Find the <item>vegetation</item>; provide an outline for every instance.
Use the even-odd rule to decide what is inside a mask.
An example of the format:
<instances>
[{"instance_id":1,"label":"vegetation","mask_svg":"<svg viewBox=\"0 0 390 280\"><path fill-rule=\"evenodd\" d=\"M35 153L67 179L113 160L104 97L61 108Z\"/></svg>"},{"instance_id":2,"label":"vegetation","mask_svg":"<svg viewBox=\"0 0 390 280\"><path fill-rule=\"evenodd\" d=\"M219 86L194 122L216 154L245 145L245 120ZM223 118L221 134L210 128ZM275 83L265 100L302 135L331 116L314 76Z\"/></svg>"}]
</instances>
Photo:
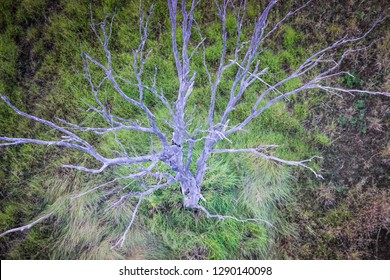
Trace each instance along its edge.
<instances>
[{"instance_id":1,"label":"vegetation","mask_svg":"<svg viewBox=\"0 0 390 280\"><path fill-rule=\"evenodd\" d=\"M68 259L113 259L136 258L167 259L342 258L387 258L384 248L390 243L385 230L390 224L388 218L390 196L388 187L389 145L389 118L382 118L389 108L389 101L365 96L338 98L319 94L294 97L273 107L246 129L255 132L232 137L232 141L242 147L265 143L280 144L275 155L291 160L298 160L322 153L325 160L322 165L325 181L319 181L306 172L248 156L244 163L234 155L213 157L209 163L210 169L205 178L205 195L210 212L241 217L260 217L272 223L275 228L259 223L241 223L231 220L218 221L184 209L182 203L182 195L178 186L167 192L156 192L144 203L123 248L111 251L111 245L123 234L135 205L125 205L109 211L104 211L112 201L101 192L95 192L74 200L67 199L70 195L95 187L126 170L117 169L98 177L60 168L64 163L88 161L81 153L54 148L23 146L0 150L0 232L27 223L45 209L56 209L56 216L26 232L0 238L0 257L15 259L63 258ZM56 1L6 0L1 2L0 31L0 89L18 108L46 119L57 117L97 126L101 120L82 111L93 97L88 84L73 71L81 68L80 52L84 49L99 57L101 50L95 45L89 22L89 1L60 0ZM355 33L366 29L375 18L382 5L380 1L372 1L372 12L350 1L345 5L331 8L315 4L281 28L271 46L263 55L263 63L272 70L265 80L270 83L285 77L286 70L295 68L304 58L306 50L317 49L342 36L344 31ZM133 1L111 1L93 1L93 16L99 20L116 8L112 48L117 69L124 76L131 71L131 49L138 45L137 36L138 4ZM345 86L362 87L367 85L389 92L388 48L390 36L388 30L384 39L369 49L353 56L344 67L351 73L338 81ZM159 65L158 82L168 96L177 87L171 50L166 3L158 0L153 17L150 46L153 50L148 71L153 77L155 64ZM19 117L5 106L0 105L0 134L12 136L38 136L44 140L50 137L42 126ZM209 14L213 14L206 2L200 2L200 9L206 16L202 19L207 27L204 31L208 38L219 38L220 26ZM149 137L129 132L124 144L136 153L149 148ZM358 159L346 162L348 154L359 155L359 149L343 151L350 140L357 144L361 140L369 147L364 151L367 167ZM102 152L114 148L112 136L97 140L93 134L85 134L89 141L99 145ZM208 60L218 59L222 44L216 39L207 43L206 56ZM138 115L138 111L132 111L118 98L109 101L113 111L126 115ZM291 8L292 0L278 6L272 20L277 21ZM266 1L249 1L249 16L253 19L257 14L251 12L263 8ZM198 99L208 102L208 93L200 87L193 93ZM236 109L235 118L242 118L249 109L244 103ZM234 34L234 16L227 19L228 34ZM329 18L314 25L313 19L324 12ZM201 70L204 58L194 56L194 64ZM389 26L386 22L371 35L376 36ZM359 62L363 56L369 62L366 70ZM198 79L206 83L206 73L199 71ZM355 16L350 20L341 16L344 12ZM161 107L159 119L169 114ZM146 99L153 106L160 106L151 99ZM228 77L221 86L229 87ZM285 90L297 84L285 84ZM217 106L222 106L224 101L219 99ZM346 163L341 169L337 161ZM204 121L200 117L193 122Z\"/></svg>"}]
</instances>

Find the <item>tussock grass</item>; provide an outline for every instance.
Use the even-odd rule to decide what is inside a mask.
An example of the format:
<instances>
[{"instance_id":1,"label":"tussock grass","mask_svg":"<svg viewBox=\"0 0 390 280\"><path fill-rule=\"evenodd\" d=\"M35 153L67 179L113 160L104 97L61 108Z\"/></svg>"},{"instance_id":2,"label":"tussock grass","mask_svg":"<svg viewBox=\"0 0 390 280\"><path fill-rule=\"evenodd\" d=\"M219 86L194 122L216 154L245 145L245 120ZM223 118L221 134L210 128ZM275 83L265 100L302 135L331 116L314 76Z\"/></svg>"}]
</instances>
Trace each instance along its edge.
<instances>
[{"instance_id":1,"label":"tussock grass","mask_svg":"<svg viewBox=\"0 0 390 280\"><path fill-rule=\"evenodd\" d=\"M294 233L293 229L280 214L280 208L286 203L294 203L290 191L294 184L293 174L296 170L246 155L215 155L210 160L203 187L205 200L204 205L213 214L231 215L242 219L257 217L272 223L275 229L263 223L241 223L231 220L207 219L203 214L183 209L179 186L156 192L145 200L122 249L110 250L112 244L121 237L132 215L135 203L129 201L110 211L105 211L116 198L108 196L101 189L74 200L68 199L73 195L95 187L119 175L125 175L130 171L125 168L114 169L99 177L60 169L60 165L71 162L93 165L90 158L80 154L52 148L24 146L2 151L0 179L6 185L2 191L7 198L0 202L0 230L2 231L28 221L42 211L55 211L54 217L40 227L35 228L25 235L3 239L11 245L3 245L5 258L101 259L145 258L154 259L248 259L271 258L277 237ZM10 53L9 60L1 72L0 90L7 89L18 107L39 116L51 119L58 117L92 126L105 125L99 116L83 112L87 107L81 100L94 104L93 97L86 82L74 73L72 68L81 69L80 51L87 51L96 57L102 57L102 52L95 44L89 25L89 1L61 1L61 10L51 12L50 22L35 28L44 34L45 50L40 52L41 65L36 72L27 73L21 82L11 86L17 74L24 72L16 66L20 50L13 35L17 23L9 19L6 31L0 38L0 53ZM300 160L314 155L316 151L310 144L310 139L297 118L281 103L264 112L263 116L246 128L252 133L241 133L231 137L233 147L256 147L263 144L276 144L281 146L271 153L287 159ZM135 2L123 7L118 1L100 1L93 6L95 21L104 18L104 13L112 11L112 7L118 6L112 42L113 58L119 74L131 79L132 65L131 49L137 45L137 24L138 11ZM144 75L154 77L154 65L158 65L157 81L168 100L173 100L179 84L175 74L168 31L164 23L169 22L162 2L157 2L155 10L159 22L155 22L149 46L154 49ZM295 66L303 53L297 46L302 36L290 26L283 30L285 51L280 53L277 48L264 51L261 57L263 65L271 70L264 78L269 84L286 76L282 65ZM193 127L199 127L204 123L209 97L202 55L195 55L193 63L198 73L197 84L190 101L191 108L195 106ZM45 140L53 136L44 129L12 114L4 106L0 106L0 117L6 121L0 124L0 131L8 135L38 135ZM135 117L146 123L146 118L126 103L107 85L102 88L102 99L109 103L114 113L126 117ZM150 136L133 132L117 133L130 156L150 151ZM221 49L220 26L211 19L204 19L211 21L203 30L208 37L206 56L210 62L217 62ZM29 22L34 18L33 5L45 10L44 1L20 1L13 7L19 10L19 21ZM260 85L252 87L233 115L232 126L235 119L243 119L252 108L248 105L265 86ZM110 154L111 149L119 149L112 134L98 139L95 135L84 133L85 139L94 143L103 154ZM232 67L223 79L218 97L217 109L220 113L227 101L228 90L236 68ZM144 102L154 108L164 130L169 130L163 119L169 119L169 114L154 97L147 95ZM228 34L234 34L234 17L228 16ZM127 95L136 96L137 90L124 84ZM285 89L295 87L302 81L292 80ZM300 115L301 120L306 117L305 106ZM200 151L198 144L194 153L199 155ZM317 141L327 142L320 136ZM249 6L260 8L253 2ZM30 31L30 39L36 31ZM96 79L102 74L96 71ZM53 41L54 46L45 46ZM156 150L159 142L154 141ZM235 43L232 39L228 47ZM25 18L21 17L26 9Z\"/></svg>"}]
</instances>

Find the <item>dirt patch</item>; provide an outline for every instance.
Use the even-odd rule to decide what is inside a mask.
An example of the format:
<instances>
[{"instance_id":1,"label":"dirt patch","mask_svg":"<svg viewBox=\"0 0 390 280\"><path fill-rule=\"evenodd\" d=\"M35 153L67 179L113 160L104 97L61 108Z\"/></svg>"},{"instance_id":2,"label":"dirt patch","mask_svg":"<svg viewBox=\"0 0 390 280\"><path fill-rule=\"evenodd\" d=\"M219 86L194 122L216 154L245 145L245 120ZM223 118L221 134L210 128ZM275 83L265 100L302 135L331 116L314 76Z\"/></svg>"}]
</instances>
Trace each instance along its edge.
<instances>
[{"instance_id":1,"label":"dirt patch","mask_svg":"<svg viewBox=\"0 0 390 280\"><path fill-rule=\"evenodd\" d=\"M377 96L367 96L359 95L354 97L348 96L342 98L336 97L328 97L317 107L307 125L307 129L311 130L316 129L328 136L331 140L331 144L326 147L318 147L322 152L324 159L321 172L325 179L317 189L307 189L303 188L297 191L297 196L301 202L293 212L291 221L297 225L299 238L281 241L281 248L285 258L310 259L389 259L390 251L390 140L390 98Z\"/></svg>"},{"instance_id":2,"label":"dirt patch","mask_svg":"<svg viewBox=\"0 0 390 280\"><path fill-rule=\"evenodd\" d=\"M378 231L376 241L371 250L375 252L376 254L377 259L388 260L390 260L390 229L388 228L383 228Z\"/></svg>"}]
</instances>

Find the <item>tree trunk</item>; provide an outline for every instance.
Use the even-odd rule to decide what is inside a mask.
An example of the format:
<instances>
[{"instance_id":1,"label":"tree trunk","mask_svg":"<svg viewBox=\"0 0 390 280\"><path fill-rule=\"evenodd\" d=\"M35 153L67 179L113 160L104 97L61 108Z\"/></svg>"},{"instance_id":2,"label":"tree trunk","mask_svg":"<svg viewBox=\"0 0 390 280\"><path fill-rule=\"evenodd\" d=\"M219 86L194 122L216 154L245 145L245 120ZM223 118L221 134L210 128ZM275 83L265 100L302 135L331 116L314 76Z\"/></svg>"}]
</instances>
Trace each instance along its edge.
<instances>
[{"instance_id":1,"label":"tree trunk","mask_svg":"<svg viewBox=\"0 0 390 280\"><path fill-rule=\"evenodd\" d=\"M186 174L185 178L183 175L182 180L180 180L181 185L181 189L184 197L184 207L188 208L189 209L193 209L198 208L200 198L201 198L200 188L196 183L195 177L191 174Z\"/></svg>"}]
</instances>

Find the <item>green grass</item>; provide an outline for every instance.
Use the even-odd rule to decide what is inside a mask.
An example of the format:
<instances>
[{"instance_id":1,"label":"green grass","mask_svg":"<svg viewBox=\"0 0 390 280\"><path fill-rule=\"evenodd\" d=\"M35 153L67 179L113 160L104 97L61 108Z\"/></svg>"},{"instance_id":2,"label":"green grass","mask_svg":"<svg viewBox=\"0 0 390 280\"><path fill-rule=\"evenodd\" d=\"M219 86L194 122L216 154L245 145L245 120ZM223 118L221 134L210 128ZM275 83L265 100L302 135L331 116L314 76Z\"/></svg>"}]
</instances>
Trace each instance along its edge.
<instances>
[{"instance_id":1,"label":"green grass","mask_svg":"<svg viewBox=\"0 0 390 280\"><path fill-rule=\"evenodd\" d=\"M274 228L262 222L241 223L231 220L206 219L204 215L183 209L181 193L178 186L153 194L145 200L135 223L126 240L124 248L116 251L109 248L122 235L132 214L135 201L128 202L111 211L104 211L116 197L107 198L102 191L97 191L75 200L68 200L69 196L101 184L119 174L125 174L129 170L117 169L97 177L59 168L62 164L73 162L90 165L91 159L77 152L45 147L22 146L2 150L0 179L6 185L2 192L5 199L0 202L1 213L0 231L23 224L34 218L41 211L55 210L54 218L25 234L7 237L1 240L5 258L111 259L138 258L165 259L255 259L272 257L277 236L293 234L294 230L279 212L280 205L293 202L290 189L294 186L294 175L301 170L265 161L249 155L229 156L215 155L210 160L203 187L205 200L203 204L211 213L235 216L239 218L261 218L273 224ZM61 1L62 11L52 11L49 23L43 23L36 14L47 8L44 1L20 1L13 6L17 11L17 21L10 19L5 31L0 38L0 54L7 54L9 60L1 71L1 89L20 108L39 116L51 119L58 117L92 126L103 125L104 121L98 116L82 112L86 107L82 100L93 103L93 97L88 85L72 68L81 69L80 51L87 51L96 57L102 58L102 51L96 46L89 26L89 2ZM232 147L256 147L263 144L276 144L281 146L271 153L288 160L301 160L317 154L310 137L299 122L307 117L307 107L302 106L297 114L287 111L285 103L278 103L247 127L248 132L231 136ZM137 9L132 5L118 7L112 43L113 57L118 73L127 78L132 78L132 61L131 50L137 42L137 27L129 22L137 22ZM168 99L173 100L179 84L175 75L168 30L155 27L148 46L154 48L144 76L153 77L154 65L158 65L158 83ZM270 69L264 80L272 83L286 76L283 66L296 67L303 55L298 43L303 37L290 26L283 31L285 51L266 50L260 58L263 66ZM24 69L18 65L21 49L12 33L20 22L33 25L28 34L41 65L31 79L28 75L12 86L15 76L23 73ZM0 131L8 135L35 136L45 139L54 136L44 128L17 116L1 105L0 118L6 120L0 124ZM206 115L209 96L206 77L201 56L195 56L193 64L198 71L197 84L189 108L196 104L197 108L194 126L202 124ZM102 90L102 100L108 98L114 112L124 117L135 117L146 123L145 117L115 94L107 84ZM206 56L211 65L217 63L221 50L220 25L214 22L204 28L209 41ZM118 134L129 154L143 153L149 149L149 136L133 132L124 132ZM243 101L233 113L233 122L245 118L250 112L250 104L265 85L251 87ZM112 134L99 138L90 134L82 134L86 139L94 143L103 154L109 154L111 149L118 149ZM224 77L218 97L217 111L221 112L235 71L234 67ZM169 129L162 120L169 119L168 113L153 96L147 96L145 102L154 109L165 130ZM94 16L97 21L102 19L104 13L119 5L119 1L103 1L94 7ZM229 36L235 34L234 17L228 16L227 24ZM155 8L163 23L168 21L162 5ZM297 79L285 85L284 90L291 90L302 82ZM323 146L329 142L325 135L317 134L316 141ZM135 88L122 85L129 95L138 94ZM43 42L35 38L38 33L43 35ZM200 154L198 145L194 153ZM96 70L95 77L102 75ZM318 163L312 166L318 169Z\"/></svg>"}]
</instances>

